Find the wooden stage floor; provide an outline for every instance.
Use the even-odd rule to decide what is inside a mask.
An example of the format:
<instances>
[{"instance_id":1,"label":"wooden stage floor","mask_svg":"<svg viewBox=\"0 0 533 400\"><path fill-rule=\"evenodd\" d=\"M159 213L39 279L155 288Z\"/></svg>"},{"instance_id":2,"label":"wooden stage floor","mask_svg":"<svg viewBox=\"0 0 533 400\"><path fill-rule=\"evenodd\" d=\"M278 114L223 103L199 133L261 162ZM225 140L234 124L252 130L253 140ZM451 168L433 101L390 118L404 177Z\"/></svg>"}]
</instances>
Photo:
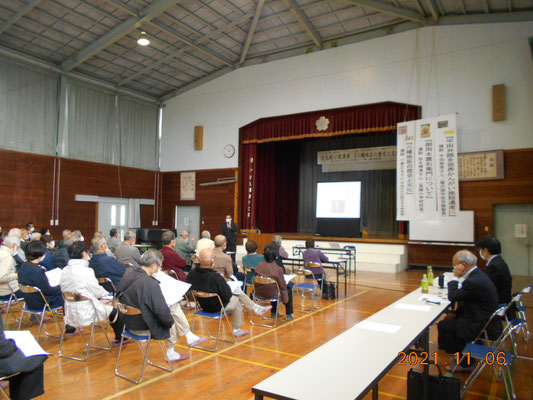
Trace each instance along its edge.
<instances>
[{"instance_id":1,"label":"wooden stage floor","mask_svg":"<svg viewBox=\"0 0 533 400\"><path fill-rule=\"evenodd\" d=\"M216 354L185 347L185 339L181 338L175 350L191 354L189 359L175 364L172 374L147 366L143 383L136 385L115 376L114 369L117 351L109 352L93 350L85 363L51 356L45 365L45 395L39 398L56 400L111 399L253 399L252 386L275 373L329 340L418 287L423 271L414 270L395 274L361 272L351 277L346 298L342 296L335 301L320 300L321 310L308 314L296 312L294 321L280 323L277 328L250 327L249 322L249 312L245 311L245 323L243 328L250 329L250 335L240 338L235 345L223 343ZM379 387L380 399L406 399L406 376L409 366L395 366L382 380ZM505 399L504 383L493 380L492 369L487 368L464 399ZM513 366L514 382L518 399L533 399L533 361L517 360ZM140 354L135 344L127 345L121 357L121 371L136 374L140 369ZM81 338L68 338L64 349L67 354L81 350ZM294 384L333 385L337 382L322 382L319 376L304 377ZM533 357L533 337L527 345L519 336L519 354ZM57 354L59 340L47 337L40 342L46 350ZM533 322L533 293L527 300L528 306L527 315L531 326ZM435 325L431 330L431 351L437 351L437 334ZM162 360L158 347L153 346L150 352L156 362ZM438 357L440 365L449 359L448 355L439 350ZM528 279L515 279L517 289L522 288ZM103 335L99 334L95 343L103 343ZM192 320L191 311L185 311L188 318ZM353 360L353 363L364 363L366 360ZM466 374L456 374L462 381ZM37 327L31 327L32 332L36 335ZM295 309L299 305L295 297ZM13 319L7 323L13 327Z\"/></svg>"}]
</instances>

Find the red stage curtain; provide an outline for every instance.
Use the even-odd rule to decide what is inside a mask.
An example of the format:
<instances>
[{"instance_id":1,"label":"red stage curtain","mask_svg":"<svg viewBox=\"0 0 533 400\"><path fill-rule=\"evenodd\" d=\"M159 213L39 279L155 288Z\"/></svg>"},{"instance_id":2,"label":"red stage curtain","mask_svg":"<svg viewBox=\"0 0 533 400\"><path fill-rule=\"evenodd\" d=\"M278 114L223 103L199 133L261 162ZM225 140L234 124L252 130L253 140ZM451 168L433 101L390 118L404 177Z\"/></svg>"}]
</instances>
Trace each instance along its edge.
<instances>
[{"instance_id":1,"label":"red stage curtain","mask_svg":"<svg viewBox=\"0 0 533 400\"><path fill-rule=\"evenodd\" d=\"M395 130L398 122L418 119L420 114L420 107L416 106L392 102L385 102L365 105L318 111L259 119L241 128L241 139L243 144L256 143L263 143L284 140L290 140L314 137L322 137L371 132L383 132ZM327 125L322 126L320 131L317 126L317 122L323 117L328 120Z\"/></svg>"}]
</instances>

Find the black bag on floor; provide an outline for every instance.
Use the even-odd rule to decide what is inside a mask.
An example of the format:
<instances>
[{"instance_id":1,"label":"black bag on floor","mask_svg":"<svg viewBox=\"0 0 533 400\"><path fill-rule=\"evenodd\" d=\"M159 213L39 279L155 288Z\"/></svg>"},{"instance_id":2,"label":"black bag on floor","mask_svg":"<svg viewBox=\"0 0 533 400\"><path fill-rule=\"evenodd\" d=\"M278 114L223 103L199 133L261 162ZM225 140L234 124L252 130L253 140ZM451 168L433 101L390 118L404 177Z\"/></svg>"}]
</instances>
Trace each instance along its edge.
<instances>
[{"instance_id":1,"label":"black bag on floor","mask_svg":"<svg viewBox=\"0 0 533 400\"><path fill-rule=\"evenodd\" d=\"M428 376L428 399L433 400L460 400L460 384L459 379L451 377L443 376L440 367L436 365L439 371L439 375L437 376L430 374ZM422 392L423 372L415 369L410 369L407 375L407 400L422 400L423 396Z\"/></svg>"},{"instance_id":2,"label":"black bag on floor","mask_svg":"<svg viewBox=\"0 0 533 400\"><path fill-rule=\"evenodd\" d=\"M324 281L323 284L323 290L322 295L323 299L330 300L332 300L336 298L335 291L335 284L332 282L328 281Z\"/></svg>"}]
</instances>

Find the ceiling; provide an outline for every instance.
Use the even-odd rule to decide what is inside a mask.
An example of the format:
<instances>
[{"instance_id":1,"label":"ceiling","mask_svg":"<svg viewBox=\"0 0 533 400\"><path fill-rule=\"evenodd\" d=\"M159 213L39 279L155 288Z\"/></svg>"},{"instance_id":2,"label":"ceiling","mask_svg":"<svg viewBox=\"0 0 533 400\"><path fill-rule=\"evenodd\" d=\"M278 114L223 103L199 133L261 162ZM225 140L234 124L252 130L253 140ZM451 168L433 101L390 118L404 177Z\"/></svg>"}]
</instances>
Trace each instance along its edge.
<instances>
[{"instance_id":1,"label":"ceiling","mask_svg":"<svg viewBox=\"0 0 533 400\"><path fill-rule=\"evenodd\" d=\"M533 20L533 0L179 0L0 0L0 54L42 66L69 76L74 76L158 101L165 100L240 67L306 53L422 26ZM152 43L145 47L136 44L141 31L145 31Z\"/></svg>"}]
</instances>

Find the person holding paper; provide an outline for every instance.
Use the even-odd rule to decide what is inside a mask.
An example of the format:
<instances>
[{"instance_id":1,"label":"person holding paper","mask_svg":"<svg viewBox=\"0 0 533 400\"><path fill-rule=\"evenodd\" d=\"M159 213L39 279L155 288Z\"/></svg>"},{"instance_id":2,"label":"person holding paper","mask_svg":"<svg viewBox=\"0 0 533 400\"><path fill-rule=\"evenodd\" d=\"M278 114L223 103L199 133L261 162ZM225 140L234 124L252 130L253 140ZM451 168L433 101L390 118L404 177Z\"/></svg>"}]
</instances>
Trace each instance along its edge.
<instances>
[{"instance_id":1,"label":"person holding paper","mask_svg":"<svg viewBox=\"0 0 533 400\"><path fill-rule=\"evenodd\" d=\"M109 305L105 304L98 299L108 295L107 290L100 286L95 276L94 270L89 267L87 247L84 242L75 242L68 247L69 258L69 262L66 267L62 270L60 285L62 291L81 295L90 299L90 302L84 301L68 303L66 305L64 322L72 326L81 327L92 325L93 321L100 322L108 318L115 335L115 339L110 343L115 347L120 344L120 340L124 325L123 319L116 309Z\"/></svg>"},{"instance_id":2,"label":"person holding paper","mask_svg":"<svg viewBox=\"0 0 533 400\"><path fill-rule=\"evenodd\" d=\"M438 323L438 347L451 354L462 351L465 345L477 337L498 306L498 298L496 288L488 276L476 266L477 257L468 250L461 250L453 256L454 279L448 282L448 299L459 304L455 314L455 318L446 319ZM487 328L487 332L490 340L498 338L502 331L502 327L500 318L495 318ZM473 370L473 365L468 365L465 358L462 364L457 366L455 372L467 372ZM446 369L450 372L456 367L454 356L451 363ZM464 278L462 285L459 289L459 278Z\"/></svg>"},{"instance_id":3,"label":"person holding paper","mask_svg":"<svg viewBox=\"0 0 533 400\"><path fill-rule=\"evenodd\" d=\"M8 301L13 291L17 298L23 298L24 294L20 291L18 283L18 276L16 272L16 263L13 256L17 251L17 247L20 241L20 239L14 236L7 236L0 248L0 299Z\"/></svg>"},{"instance_id":4,"label":"person holding paper","mask_svg":"<svg viewBox=\"0 0 533 400\"><path fill-rule=\"evenodd\" d=\"M284 276L284 272L276 262L277 254L275 249L270 245L265 248L264 256L265 261L259 263L256 268L256 275L258 275L274 279L277 283L279 287L281 298L281 302L285 303L286 313L286 317L288 320L293 319L293 302L292 287L295 285L291 282L287 286ZM271 298L276 298L278 294L277 289L274 284L263 285L255 284L255 290L256 294L262 297ZM272 302L272 314L276 315L277 309L277 302Z\"/></svg>"},{"instance_id":5,"label":"person holding paper","mask_svg":"<svg viewBox=\"0 0 533 400\"><path fill-rule=\"evenodd\" d=\"M213 267L215 260L214 255L214 251L210 249L203 249L199 255L200 266L191 270L186 280L192 285L190 289L199 291L218 294L226 311L233 311L232 315L233 331L235 337L240 337L249 333L241 328L243 317L242 305L260 316L271 310L271 306L264 307L256 304L237 286L232 293L232 290L225 280ZM217 298L197 298L203 310L214 313L220 312L220 304Z\"/></svg>"},{"instance_id":6,"label":"person holding paper","mask_svg":"<svg viewBox=\"0 0 533 400\"><path fill-rule=\"evenodd\" d=\"M0 317L0 376L8 376L17 373L19 374L9 379L10 394L10 398L14 400L25 400L34 398L44 394L44 363L49 356L43 355L37 355L26 357L22 351L17 347L14 341L10 339L6 339L4 332L3 320Z\"/></svg>"},{"instance_id":7,"label":"person holding paper","mask_svg":"<svg viewBox=\"0 0 533 400\"><path fill-rule=\"evenodd\" d=\"M186 275L185 270L186 264L186 260L179 255L174 249L176 241L174 232L170 231L165 231L162 235L163 247L161 250L162 255L164 256L162 267L163 270L171 270L175 272L177 276L180 281L186 281Z\"/></svg>"},{"instance_id":8,"label":"person holding paper","mask_svg":"<svg viewBox=\"0 0 533 400\"><path fill-rule=\"evenodd\" d=\"M38 265L44 258L46 247L44 243L40 241L33 241L28 243L26 250L26 257L28 261L22 265L18 274L19 284L24 285L33 286L39 288L46 299L51 308L58 307L62 307L64 304L59 286L50 286L48 279L45 273L45 268ZM28 308L42 310L45 304L40 293L25 293L24 296L25 303ZM68 325L66 327L66 334L70 336L78 332L76 328Z\"/></svg>"},{"instance_id":9,"label":"person holding paper","mask_svg":"<svg viewBox=\"0 0 533 400\"><path fill-rule=\"evenodd\" d=\"M117 289L117 299L124 304L141 309L141 315L124 316L126 328L135 334L145 334L149 331L153 339L166 341L167 349L166 357L170 361L180 361L189 358L188 354L177 353L174 348L179 336L185 336L188 346L193 347L205 342L208 338L201 338L193 334L190 330L188 322L178 303L168 306L163 295L158 281L152 276L158 273L163 262L163 254L157 250L148 250L141 258L141 268L128 268Z\"/></svg>"}]
</instances>

